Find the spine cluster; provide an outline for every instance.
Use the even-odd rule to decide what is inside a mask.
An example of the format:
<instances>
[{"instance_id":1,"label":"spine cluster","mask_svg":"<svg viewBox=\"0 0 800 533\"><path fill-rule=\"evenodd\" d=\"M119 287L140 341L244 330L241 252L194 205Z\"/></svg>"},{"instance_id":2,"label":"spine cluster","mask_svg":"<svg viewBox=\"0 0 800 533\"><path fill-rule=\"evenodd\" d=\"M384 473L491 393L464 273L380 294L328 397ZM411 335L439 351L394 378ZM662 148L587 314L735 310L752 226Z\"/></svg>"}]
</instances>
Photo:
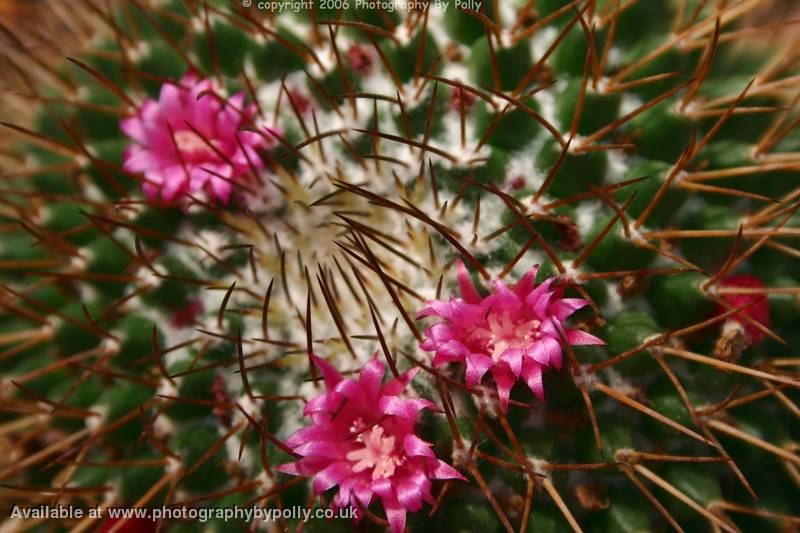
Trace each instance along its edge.
<instances>
[{"instance_id":1,"label":"spine cluster","mask_svg":"<svg viewBox=\"0 0 800 533\"><path fill-rule=\"evenodd\" d=\"M786 531L799 524L798 321L797 215L800 150L794 22L762 18L784 6L780 0L566 0L392 3L393 7L181 0L83 3L60 21L87 43L64 61L52 61L17 39L6 56L22 88L7 95L33 120L3 121L0 259L0 451L0 501L96 507L354 508L358 528L395 531ZM281 514L278 520L208 520L211 531L353 528L351 519L309 521ZM77 530L125 527L101 518L67 518L61 523ZM130 521L137 527L192 531L187 520Z\"/></svg>"}]
</instances>

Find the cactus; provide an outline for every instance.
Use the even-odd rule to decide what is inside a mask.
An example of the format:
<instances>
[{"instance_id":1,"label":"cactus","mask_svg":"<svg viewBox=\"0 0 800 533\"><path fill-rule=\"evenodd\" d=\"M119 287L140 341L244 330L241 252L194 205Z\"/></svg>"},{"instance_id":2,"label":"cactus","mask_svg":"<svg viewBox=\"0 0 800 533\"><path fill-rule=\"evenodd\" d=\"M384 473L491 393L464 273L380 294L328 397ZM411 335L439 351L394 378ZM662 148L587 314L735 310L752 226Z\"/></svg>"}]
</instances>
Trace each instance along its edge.
<instances>
[{"instance_id":1,"label":"cactus","mask_svg":"<svg viewBox=\"0 0 800 533\"><path fill-rule=\"evenodd\" d=\"M413 9L390 10L354 2L292 3L279 13L275 3L179 0L85 3L67 22L94 35L66 61L47 61L19 45L8 56L25 89L12 95L32 120L4 122L1 263L2 285L0 467L4 507L50 505L192 509L356 507L359 528L380 531L790 531L800 523L799 269L795 268L798 194L797 78L791 22L750 24L760 10L777 9L778 0L560 0L408 3ZM352 529L351 518L309 520L289 514L277 520L213 517L202 524L211 531ZM189 518L130 521L131 530L194 530ZM62 519L60 526L117 530L125 525L107 516ZM52 521L25 524L33 531L51 530Z\"/></svg>"}]
</instances>

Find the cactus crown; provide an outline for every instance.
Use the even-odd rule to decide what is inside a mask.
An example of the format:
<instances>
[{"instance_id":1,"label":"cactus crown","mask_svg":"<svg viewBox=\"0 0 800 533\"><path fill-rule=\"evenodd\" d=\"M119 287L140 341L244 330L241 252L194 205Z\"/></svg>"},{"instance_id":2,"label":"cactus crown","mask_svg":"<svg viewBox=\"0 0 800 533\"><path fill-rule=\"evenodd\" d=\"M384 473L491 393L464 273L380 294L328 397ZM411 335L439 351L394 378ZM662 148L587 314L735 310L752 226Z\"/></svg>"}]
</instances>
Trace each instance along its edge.
<instances>
[{"instance_id":1,"label":"cactus crown","mask_svg":"<svg viewBox=\"0 0 800 533\"><path fill-rule=\"evenodd\" d=\"M77 33L94 34L68 61L52 63L17 41L6 55L23 89L6 95L34 118L4 124L11 135L3 141L1 373L0 479L11 500L96 506L356 506L365 530L527 531L787 531L800 521L800 425L798 421L798 251L790 239L797 236L798 89L791 23L758 21L758 14L783 3L757 0L556 0L431 3L409 10L340 3L278 14L274 3L179 0L108 3L84 0L84 9L63 19ZM212 530L275 527L269 523L210 520ZM310 521L303 529L351 528L351 519ZM169 521L166 530L193 529L189 522ZM289 517L278 526L297 528L300 520Z\"/></svg>"}]
</instances>

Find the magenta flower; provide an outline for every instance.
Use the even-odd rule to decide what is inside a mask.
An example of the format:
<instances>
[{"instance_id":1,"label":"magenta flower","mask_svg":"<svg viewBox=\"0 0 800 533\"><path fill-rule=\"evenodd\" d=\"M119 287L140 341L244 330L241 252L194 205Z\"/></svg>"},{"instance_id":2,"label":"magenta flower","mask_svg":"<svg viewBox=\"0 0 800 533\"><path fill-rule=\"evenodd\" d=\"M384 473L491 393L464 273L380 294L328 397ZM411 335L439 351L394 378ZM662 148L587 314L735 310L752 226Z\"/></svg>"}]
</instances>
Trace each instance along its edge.
<instances>
[{"instance_id":1,"label":"magenta flower","mask_svg":"<svg viewBox=\"0 0 800 533\"><path fill-rule=\"evenodd\" d=\"M312 418L312 425L299 430L287 439L286 443L300 458L295 462L279 466L278 471L293 475L313 477L313 490L317 495L338 485L338 491L331 503L332 508L339 509L349 506L356 508L360 520L362 508L367 508L375 495L381 500L393 533L401 533L405 527L406 513L421 510L423 500L432 503L431 479L464 479L457 471L436 457L430 444L417 437L413 428L420 410L435 407L429 400L405 398L400 395L417 372L417 367L383 385L384 365L375 357L361 371L358 379L344 379L327 361L314 357L315 364L322 371L327 392L306 403L304 414Z\"/></svg>"},{"instance_id":2,"label":"magenta flower","mask_svg":"<svg viewBox=\"0 0 800 533\"><path fill-rule=\"evenodd\" d=\"M351 68L355 71L363 75L368 75L372 69L374 61L373 57L367 49L354 43L347 51L347 55Z\"/></svg>"},{"instance_id":3,"label":"magenta flower","mask_svg":"<svg viewBox=\"0 0 800 533\"><path fill-rule=\"evenodd\" d=\"M243 126L253 124L255 105L244 106L244 93L239 93L226 100L217 95L210 80L200 80L192 73L183 77L179 85L169 82L162 84L158 100L145 99L135 115L121 121L120 126L125 135L134 141L124 155L123 167L125 171L144 174L143 189L149 200L179 201L184 196L204 191L209 200L227 204L234 184L264 165L256 149L270 147L273 143L270 135L238 130Z\"/></svg>"},{"instance_id":4,"label":"magenta flower","mask_svg":"<svg viewBox=\"0 0 800 533\"><path fill-rule=\"evenodd\" d=\"M745 290L741 293L727 293L722 295L722 299L733 308L743 308L728 319L737 323L746 333L748 337L748 345L758 344L767 338L767 334L747 319L752 319L768 328L771 324L769 303L764 293L748 293L746 289L755 289L760 290L765 288L763 281L757 277L749 275L736 275L726 277L721 281L720 286L728 288L740 288ZM719 306L718 315L723 313L729 309Z\"/></svg>"},{"instance_id":5,"label":"magenta flower","mask_svg":"<svg viewBox=\"0 0 800 533\"><path fill-rule=\"evenodd\" d=\"M482 298L471 281L465 266L459 260L458 275L461 298L452 298L448 301L433 300L419 313L420 317L436 316L444 320L427 327L421 348L435 353L432 366L437 367L450 362L457 361L466 363L466 382L471 388L490 370L496 386L503 410L507 410L510 389L521 378L540 400L544 399L542 372L548 368L560 369L562 362L562 346L566 342L572 345L599 345L605 343L600 339L579 329L566 329L562 322L577 310L589 303L583 299L562 297L565 287L556 285L556 278L552 277L537 285L535 280L539 266L534 266L512 288L499 281L494 281L492 294Z\"/></svg>"}]
</instances>

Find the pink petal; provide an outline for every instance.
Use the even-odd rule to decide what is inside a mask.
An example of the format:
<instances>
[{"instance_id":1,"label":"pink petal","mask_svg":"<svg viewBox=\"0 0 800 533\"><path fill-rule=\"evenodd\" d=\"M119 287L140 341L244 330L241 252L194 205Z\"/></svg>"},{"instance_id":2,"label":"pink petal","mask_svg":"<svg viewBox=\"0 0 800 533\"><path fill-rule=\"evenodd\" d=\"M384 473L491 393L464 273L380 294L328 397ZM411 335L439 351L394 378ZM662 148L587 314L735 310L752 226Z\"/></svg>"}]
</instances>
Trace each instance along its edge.
<instances>
[{"instance_id":1,"label":"pink petal","mask_svg":"<svg viewBox=\"0 0 800 533\"><path fill-rule=\"evenodd\" d=\"M450 340L437 347L437 357L447 361L461 360L466 356L467 350L459 340Z\"/></svg>"},{"instance_id":2,"label":"pink petal","mask_svg":"<svg viewBox=\"0 0 800 533\"><path fill-rule=\"evenodd\" d=\"M423 350L428 351L435 351L436 347L436 345L431 339L427 338L423 341L424 342L419 343L419 347Z\"/></svg>"},{"instance_id":3,"label":"pink petal","mask_svg":"<svg viewBox=\"0 0 800 533\"><path fill-rule=\"evenodd\" d=\"M387 517L392 533L403 533L405 528L406 516L406 510L402 508L398 502L387 503L384 499L384 506Z\"/></svg>"},{"instance_id":4,"label":"pink petal","mask_svg":"<svg viewBox=\"0 0 800 533\"><path fill-rule=\"evenodd\" d=\"M495 364L494 360L490 357L476 353L468 353L466 359L467 366L466 373L466 381L468 386L472 387L479 383L484 374Z\"/></svg>"},{"instance_id":5,"label":"pink petal","mask_svg":"<svg viewBox=\"0 0 800 533\"><path fill-rule=\"evenodd\" d=\"M206 184L212 176L206 169L198 166L190 167L191 181L189 189L189 193L195 193L202 190L206 187Z\"/></svg>"},{"instance_id":6,"label":"pink petal","mask_svg":"<svg viewBox=\"0 0 800 533\"><path fill-rule=\"evenodd\" d=\"M492 369L492 373L496 386L502 409L504 412L508 410L508 405L511 389L516 381L515 377L508 367L507 365L495 365Z\"/></svg>"},{"instance_id":7,"label":"pink petal","mask_svg":"<svg viewBox=\"0 0 800 533\"><path fill-rule=\"evenodd\" d=\"M555 315L557 319L562 321L564 320L576 311L588 305L588 301L583 299L575 298L563 298L552 303L551 310Z\"/></svg>"},{"instance_id":8,"label":"pink petal","mask_svg":"<svg viewBox=\"0 0 800 533\"><path fill-rule=\"evenodd\" d=\"M500 359L508 364L515 377L519 377L521 370L523 360L524 352L521 348L512 348L507 350L501 355Z\"/></svg>"},{"instance_id":9,"label":"pink petal","mask_svg":"<svg viewBox=\"0 0 800 533\"><path fill-rule=\"evenodd\" d=\"M385 503L387 500L391 501L395 499L394 489L391 478L383 478L371 481L371 488L374 494L378 495Z\"/></svg>"},{"instance_id":10,"label":"pink petal","mask_svg":"<svg viewBox=\"0 0 800 533\"><path fill-rule=\"evenodd\" d=\"M351 494L352 492L351 487L356 480L351 477L342 481L339 485L339 489L338 491L331 501L330 508L335 510L344 508L350 504L351 500Z\"/></svg>"},{"instance_id":11,"label":"pink petal","mask_svg":"<svg viewBox=\"0 0 800 533\"><path fill-rule=\"evenodd\" d=\"M336 412L341 407L343 400L340 394L326 393L311 399L306 404L303 411L304 416L307 416L322 413L331 414L329 413Z\"/></svg>"},{"instance_id":12,"label":"pink petal","mask_svg":"<svg viewBox=\"0 0 800 533\"><path fill-rule=\"evenodd\" d=\"M295 461L297 462L288 463L280 465L276 468L277 471L285 474L297 476L302 475L298 466L299 461Z\"/></svg>"},{"instance_id":13,"label":"pink petal","mask_svg":"<svg viewBox=\"0 0 800 533\"><path fill-rule=\"evenodd\" d=\"M145 194L150 201L157 201L159 196L159 187L150 182L144 181L142 184L142 189Z\"/></svg>"},{"instance_id":14,"label":"pink petal","mask_svg":"<svg viewBox=\"0 0 800 533\"><path fill-rule=\"evenodd\" d=\"M252 172L251 164L254 169L258 169L263 168L264 164L262 159L254 148L242 140L243 135L240 133L236 133L235 136L239 138L242 145L236 144L236 150L234 154L231 158L237 168L237 172L243 174L248 174Z\"/></svg>"},{"instance_id":15,"label":"pink petal","mask_svg":"<svg viewBox=\"0 0 800 533\"><path fill-rule=\"evenodd\" d=\"M412 512L418 511L422 506L422 501L423 495L420 487L412 482L401 482L398 486L396 491L399 505Z\"/></svg>"},{"instance_id":16,"label":"pink petal","mask_svg":"<svg viewBox=\"0 0 800 533\"><path fill-rule=\"evenodd\" d=\"M135 141L142 143L146 143L146 136L142 121L137 115L120 121L120 128L123 133Z\"/></svg>"},{"instance_id":17,"label":"pink petal","mask_svg":"<svg viewBox=\"0 0 800 533\"><path fill-rule=\"evenodd\" d=\"M530 308L535 310L540 299L546 294L550 293L550 287L556 279L555 276L547 279L542 283L534 288L525 298L525 302ZM543 317L543 314L538 316Z\"/></svg>"},{"instance_id":18,"label":"pink petal","mask_svg":"<svg viewBox=\"0 0 800 533\"><path fill-rule=\"evenodd\" d=\"M448 341L454 338L454 334L450 326L444 323L437 323L427 328L424 335L431 340L437 345Z\"/></svg>"},{"instance_id":19,"label":"pink petal","mask_svg":"<svg viewBox=\"0 0 800 533\"><path fill-rule=\"evenodd\" d=\"M437 465L435 470L433 471L432 476L435 479L456 479L466 481L467 479L455 469L446 463L440 460L437 460Z\"/></svg>"},{"instance_id":20,"label":"pink petal","mask_svg":"<svg viewBox=\"0 0 800 533\"><path fill-rule=\"evenodd\" d=\"M535 280L538 273L538 265L535 265L526 272L514 286L514 291L520 299L524 299L527 294L532 290L535 284Z\"/></svg>"},{"instance_id":21,"label":"pink petal","mask_svg":"<svg viewBox=\"0 0 800 533\"><path fill-rule=\"evenodd\" d=\"M319 440L328 433L327 429L321 426L313 425L299 429L284 441L286 445L291 448L295 448L312 440Z\"/></svg>"},{"instance_id":22,"label":"pink petal","mask_svg":"<svg viewBox=\"0 0 800 533\"><path fill-rule=\"evenodd\" d=\"M457 340L451 340L444 344L437 347L435 356L432 363L435 368L451 362L464 360L465 356L468 352L466 348Z\"/></svg>"},{"instance_id":23,"label":"pink petal","mask_svg":"<svg viewBox=\"0 0 800 533\"><path fill-rule=\"evenodd\" d=\"M172 83L165 83L161 86L159 98L159 105L160 109L166 116L173 117L180 116L185 110L183 103L181 93L185 91Z\"/></svg>"},{"instance_id":24,"label":"pink petal","mask_svg":"<svg viewBox=\"0 0 800 533\"><path fill-rule=\"evenodd\" d=\"M343 459L344 453L339 447L333 445L329 442L319 441L309 441L295 448L294 452L303 457L313 457L316 459L327 459L336 460Z\"/></svg>"},{"instance_id":25,"label":"pink petal","mask_svg":"<svg viewBox=\"0 0 800 533\"><path fill-rule=\"evenodd\" d=\"M227 100L226 105L226 109L228 109L232 112L234 116L239 116L246 113L246 109L244 108L245 92L239 92L234 95Z\"/></svg>"},{"instance_id":26,"label":"pink petal","mask_svg":"<svg viewBox=\"0 0 800 533\"><path fill-rule=\"evenodd\" d=\"M183 194L188 186L188 182L186 178L186 174L183 168L179 166L171 166L162 169L163 182L162 189L162 197L167 201L171 201L175 198Z\"/></svg>"},{"instance_id":27,"label":"pink petal","mask_svg":"<svg viewBox=\"0 0 800 533\"><path fill-rule=\"evenodd\" d=\"M354 401L360 403L367 402L367 392L368 392L358 380L350 379L344 379L336 385L335 392L344 397L349 401Z\"/></svg>"},{"instance_id":28,"label":"pink petal","mask_svg":"<svg viewBox=\"0 0 800 533\"><path fill-rule=\"evenodd\" d=\"M141 119L143 128L148 131L150 131L155 127L159 127L161 126L160 122L163 122L159 103L151 99L146 99L141 105L139 111L139 116Z\"/></svg>"},{"instance_id":29,"label":"pink petal","mask_svg":"<svg viewBox=\"0 0 800 533\"><path fill-rule=\"evenodd\" d=\"M210 180L211 189L209 192L209 198L216 198L223 206L228 204L233 187L229 180L228 181L216 176L212 176Z\"/></svg>"},{"instance_id":30,"label":"pink petal","mask_svg":"<svg viewBox=\"0 0 800 533\"><path fill-rule=\"evenodd\" d=\"M419 367L413 367L396 378L392 379L386 383L381 391L382 395L398 395L404 390L417 374L420 369Z\"/></svg>"},{"instance_id":31,"label":"pink petal","mask_svg":"<svg viewBox=\"0 0 800 533\"><path fill-rule=\"evenodd\" d=\"M360 482L356 484L356 485L353 491L355 497L358 501L364 508L368 507L372 499L373 493L372 488L369 483Z\"/></svg>"},{"instance_id":32,"label":"pink petal","mask_svg":"<svg viewBox=\"0 0 800 533\"><path fill-rule=\"evenodd\" d=\"M566 330L566 337L568 342L573 345L606 345L605 341L593 335L581 330L575 329Z\"/></svg>"},{"instance_id":33,"label":"pink petal","mask_svg":"<svg viewBox=\"0 0 800 533\"><path fill-rule=\"evenodd\" d=\"M463 262L459 259L457 264L458 274L458 280L461 297L468 303L476 304L481 301L481 297L472 281L469 273Z\"/></svg>"},{"instance_id":34,"label":"pink petal","mask_svg":"<svg viewBox=\"0 0 800 533\"><path fill-rule=\"evenodd\" d=\"M544 335L560 339L563 328L560 323L555 317L552 316L545 319L542 323L540 331Z\"/></svg>"},{"instance_id":35,"label":"pink petal","mask_svg":"<svg viewBox=\"0 0 800 533\"><path fill-rule=\"evenodd\" d=\"M494 292L482 301L483 307L490 306L494 309L499 310L513 312L519 309L522 305L522 301L515 292L509 289L503 282L496 280L494 283Z\"/></svg>"},{"instance_id":36,"label":"pink petal","mask_svg":"<svg viewBox=\"0 0 800 533\"><path fill-rule=\"evenodd\" d=\"M420 456L435 458L435 455L431 448L431 444L421 439L414 434L410 434L405 437L403 444L403 448L406 454L411 457Z\"/></svg>"},{"instance_id":37,"label":"pink petal","mask_svg":"<svg viewBox=\"0 0 800 533\"><path fill-rule=\"evenodd\" d=\"M403 418L414 420L417 416L420 410L425 409L434 409L437 407L431 401L423 399L406 399L396 396L382 396L378 403L378 408L381 414L386 415L394 415Z\"/></svg>"},{"instance_id":38,"label":"pink petal","mask_svg":"<svg viewBox=\"0 0 800 533\"><path fill-rule=\"evenodd\" d=\"M327 389L332 390L343 378L336 369L325 360L313 354L311 358L316 367L322 372Z\"/></svg>"},{"instance_id":39,"label":"pink petal","mask_svg":"<svg viewBox=\"0 0 800 533\"><path fill-rule=\"evenodd\" d=\"M138 145L131 145L126 151L123 158L123 169L128 172L135 173L142 173L159 165L158 161L153 152Z\"/></svg>"},{"instance_id":40,"label":"pink petal","mask_svg":"<svg viewBox=\"0 0 800 533\"><path fill-rule=\"evenodd\" d=\"M315 494L319 494L339 484L344 479L354 474L349 464L342 462L336 462L327 467L316 475L313 484L313 490Z\"/></svg>"},{"instance_id":41,"label":"pink petal","mask_svg":"<svg viewBox=\"0 0 800 533\"><path fill-rule=\"evenodd\" d=\"M548 307L554 295L554 292L545 292L537 299L535 305L533 306L533 310L535 314L543 319L549 316Z\"/></svg>"},{"instance_id":42,"label":"pink petal","mask_svg":"<svg viewBox=\"0 0 800 533\"><path fill-rule=\"evenodd\" d=\"M552 337L545 336L540 340L532 345L528 350L527 355L532 358L541 365L548 366L552 365L555 360L560 360L561 354L561 347L558 341Z\"/></svg>"},{"instance_id":43,"label":"pink petal","mask_svg":"<svg viewBox=\"0 0 800 533\"><path fill-rule=\"evenodd\" d=\"M368 397L377 396L384 376L385 370L384 364L376 357L373 357L362 369L360 373L359 380L360 385L370 393Z\"/></svg>"},{"instance_id":44,"label":"pink petal","mask_svg":"<svg viewBox=\"0 0 800 533\"><path fill-rule=\"evenodd\" d=\"M525 368L523 375L526 383L530 389L537 397L540 401L544 401L544 391L542 375L542 367L535 364L531 364Z\"/></svg>"},{"instance_id":45,"label":"pink petal","mask_svg":"<svg viewBox=\"0 0 800 533\"><path fill-rule=\"evenodd\" d=\"M165 181L165 178L162 167L157 167L152 169L147 170L144 174L145 182L150 184L160 190Z\"/></svg>"},{"instance_id":46,"label":"pink petal","mask_svg":"<svg viewBox=\"0 0 800 533\"><path fill-rule=\"evenodd\" d=\"M448 301L438 300L429 300L426 307L421 310L418 314L418 318L424 318L434 316L442 318L450 322L457 322L472 318L467 308L472 304L465 303L464 299L456 298Z\"/></svg>"}]
</instances>

